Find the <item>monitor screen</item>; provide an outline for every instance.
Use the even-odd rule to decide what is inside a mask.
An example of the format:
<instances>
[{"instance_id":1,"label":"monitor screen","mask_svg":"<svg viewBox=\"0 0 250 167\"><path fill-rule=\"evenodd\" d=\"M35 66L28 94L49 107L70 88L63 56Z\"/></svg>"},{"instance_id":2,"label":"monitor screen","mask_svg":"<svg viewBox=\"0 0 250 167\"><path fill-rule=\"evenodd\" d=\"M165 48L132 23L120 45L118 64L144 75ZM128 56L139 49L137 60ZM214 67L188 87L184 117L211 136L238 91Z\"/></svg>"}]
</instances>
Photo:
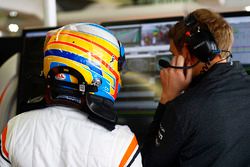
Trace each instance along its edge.
<instances>
[{"instance_id":1,"label":"monitor screen","mask_svg":"<svg viewBox=\"0 0 250 167\"><path fill-rule=\"evenodd\" d=\"M171 54L169 50L169 40L167 34L169 30L175 23L184 17L173 17L167 18L141 20L116 22L108 22L101 24L112 32L125 47L126 59L126 66L121 75L122 81L122 87L115 104L115 109L119 116L119 123L124 124L128 124L137 135L139 142L153 118L154 113L160 98L160 88L161 90L159 73L160 69L158 62L161 59L165 59L169 61L171 58Z\"/></svg>"},{"instance_id":2,"label":"monitor screen","mask_svg":"<svg viewBox=\"0 0 250 167\"><path fill-rule=\"evenodd\" d=\"M32 109L41 107L39 102L40 98L44 93L44 79L42 75L43 61L43 48L46 35L47 31L51 30L56 28L54 26L53 28L49 28L29 29L23 30L23 36L22 34L23 44L20 62L20 66L19 81L18 90L17 113L18 114Z\"/></svg>"},{"instance_id":3,"label":"monitor screen","mask_svg":"<svg viewBox=\"0 0 250 167\"><path fill-rule=\"evenodd\" d=\"M12 56L16 53L20 52L22 47L22 38L20 36L17 36L13 37L0 37L0 49L1 53L0 58L0 67Z\"/></svg>"},{"instance_id":4,"label":"monitor screen","mask_svg":"<svg viewBox=\"0 0 250 167\"><path fill-rule=\"evenodd\" d=\"M117 38L119 38L120 41L123 41L123 44L127 46L140 46L140 44L141 32L140 27L136 26L133 26L129 27L125 27L117 29L113 29L112 32Z\"/></svg>"},{"instance_id":5,"label":"monitor screen","mask_svg":"<svg viewBox=\"0 0 250 167\"><path fill-rule=\"evenodd\" d=\"M233 28L234 36L234 41L232 49L233 60L238 61L240 61L246 69L249 74L250 72L250 12L245 12L241 11L243 12L236 12L226 13L222 13L222 14L232 27Z\"/></svg>"}]
</instances>

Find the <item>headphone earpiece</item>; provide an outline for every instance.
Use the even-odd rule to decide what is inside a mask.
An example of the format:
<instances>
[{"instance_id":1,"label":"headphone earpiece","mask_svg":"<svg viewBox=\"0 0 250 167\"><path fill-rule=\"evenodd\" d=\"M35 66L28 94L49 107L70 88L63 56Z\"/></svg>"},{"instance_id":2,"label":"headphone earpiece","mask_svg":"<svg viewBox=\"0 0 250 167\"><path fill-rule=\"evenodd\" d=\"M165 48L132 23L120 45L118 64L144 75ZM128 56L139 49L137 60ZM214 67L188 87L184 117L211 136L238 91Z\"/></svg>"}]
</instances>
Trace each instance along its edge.
<instances>
[{"instance_id":1,"label":"headphone earpiece","mask_svg":"<svg viewBox=\"0 0 250 167\"><path fill-rule=\"evenodd\" d=\"M187 30L185 33L185 41L187 44L188 49L191 54L195 56L202 62L208 62L214 59L215 56L220 53L220 49L218 48L213 36L209 30L203 26L203 27L199 24L194 15L191 14L187 16L184 21L187 28Z\"/></svg>"}]
</instances>

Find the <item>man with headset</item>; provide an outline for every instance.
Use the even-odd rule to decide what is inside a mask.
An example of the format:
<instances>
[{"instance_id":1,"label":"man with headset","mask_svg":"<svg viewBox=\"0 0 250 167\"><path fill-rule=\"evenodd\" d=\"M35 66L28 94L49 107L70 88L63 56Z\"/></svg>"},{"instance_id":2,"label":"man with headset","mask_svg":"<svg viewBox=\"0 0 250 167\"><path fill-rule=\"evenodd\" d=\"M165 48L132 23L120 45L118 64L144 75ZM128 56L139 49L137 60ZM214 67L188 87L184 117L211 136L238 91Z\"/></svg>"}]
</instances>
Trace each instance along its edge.
<instances>
[{"instance_id":1,"label":"man with headset","mask_svg":"<svg viewBox=\"0 0 250 167\"><path fill-rule=\"evenodd\" d=\"M160 72L162 88L161 98L148 134L142 149L143 162L144 166L171 166L169 167L180 166L205 167L207 166L230 167L250 166L250 78L240 64L228 60L231 56L231 49L233 42L233 33L232 29L226 21L218 14L206 9L197 9L188 15L184 20L180 21L173 26L168 33L170 40L170 50L173 54L173 58L170 64L162 60L158 63L164 67Z\"/></svg>"},{"instance_id":2,"label":"man with headset","mask_svg":"<svg viewBox=\"0 0 250 167\"><path fill-rule=\"evenodd\" d=\"M138 147L137 141L135 136L130 130L128 126L117 125L117 116L113 106L121 85L120 72L124 63L125 59L124 49L120 42L106 29L100 25L88 23L77 23L64 26L53 31L48 32L44 47L44 62L43 71L46 81L45 100L48 108L38 109L23 113L10 120L2 133L0 143L0 167L16 166L21 167L64 167L68 166L73 167L87 166L92 167L107 167L142 166L141 161L141 155L136 151Z\"/></svg>"}]
</instances>

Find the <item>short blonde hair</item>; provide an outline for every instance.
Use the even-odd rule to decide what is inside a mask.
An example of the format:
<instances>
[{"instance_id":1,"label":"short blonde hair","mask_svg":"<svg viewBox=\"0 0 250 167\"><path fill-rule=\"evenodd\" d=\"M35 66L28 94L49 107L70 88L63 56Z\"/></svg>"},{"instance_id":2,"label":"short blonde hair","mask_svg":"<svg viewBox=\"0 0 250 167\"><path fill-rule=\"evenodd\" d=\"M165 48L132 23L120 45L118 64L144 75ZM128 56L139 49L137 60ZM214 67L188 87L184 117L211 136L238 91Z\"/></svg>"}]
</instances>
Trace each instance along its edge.
<instances>
[{"instance_id":1,"label":"short blonde hair","mask_svg":"<svg viewBox=\"0 0 250 167\"><path fill-rule=\"evenodd\" d=\"M222 50L231 51L232 46L233 44L233 40L234 40L232 27L227 22L222 16L217 13L211 11L207 9L198 9L189 14L194 16L198 23L206 26L213 36L216 43L219 49ZM168 34L169 38L173 40L178 50L183 47L186 29L186 25L185 25L184 21L180 21L173 27L171 29ZM224 57L227 55L222 53L221 56Z\"/></svg>"}]
</instances>

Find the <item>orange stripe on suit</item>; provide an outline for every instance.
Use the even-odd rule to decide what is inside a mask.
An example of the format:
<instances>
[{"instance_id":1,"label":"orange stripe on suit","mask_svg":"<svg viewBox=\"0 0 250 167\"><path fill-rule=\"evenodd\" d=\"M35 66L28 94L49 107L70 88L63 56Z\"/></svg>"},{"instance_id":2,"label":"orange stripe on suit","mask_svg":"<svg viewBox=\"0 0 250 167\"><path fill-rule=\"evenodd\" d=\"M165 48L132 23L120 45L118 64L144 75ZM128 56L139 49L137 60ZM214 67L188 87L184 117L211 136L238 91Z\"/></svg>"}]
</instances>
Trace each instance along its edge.
<instances>
[{"instance_id":1,"label":"orange stripe on suit","mask_svg":"<svg viewBox=\"0 0 250 167\"><path fill-rule=\"evenodd\" d=\"M131 156L135 149L138 144L136 137L134 136L131 142L124 155L119 165L119 167L124 167L130 156Z\"/></svg>"},{"instance_id":2,"label":"orange stripe on suit","mask_svg":"<svg viewBox=\"0 0 250 167\"><path fill-rule=\"evenodd\" d=\"M2 133L2 149L4 156L7 156L5 157L9 158L9 154L6 148L6 141L7 131L7 127L5 127Z\"/></svg>"}]
</instances>

